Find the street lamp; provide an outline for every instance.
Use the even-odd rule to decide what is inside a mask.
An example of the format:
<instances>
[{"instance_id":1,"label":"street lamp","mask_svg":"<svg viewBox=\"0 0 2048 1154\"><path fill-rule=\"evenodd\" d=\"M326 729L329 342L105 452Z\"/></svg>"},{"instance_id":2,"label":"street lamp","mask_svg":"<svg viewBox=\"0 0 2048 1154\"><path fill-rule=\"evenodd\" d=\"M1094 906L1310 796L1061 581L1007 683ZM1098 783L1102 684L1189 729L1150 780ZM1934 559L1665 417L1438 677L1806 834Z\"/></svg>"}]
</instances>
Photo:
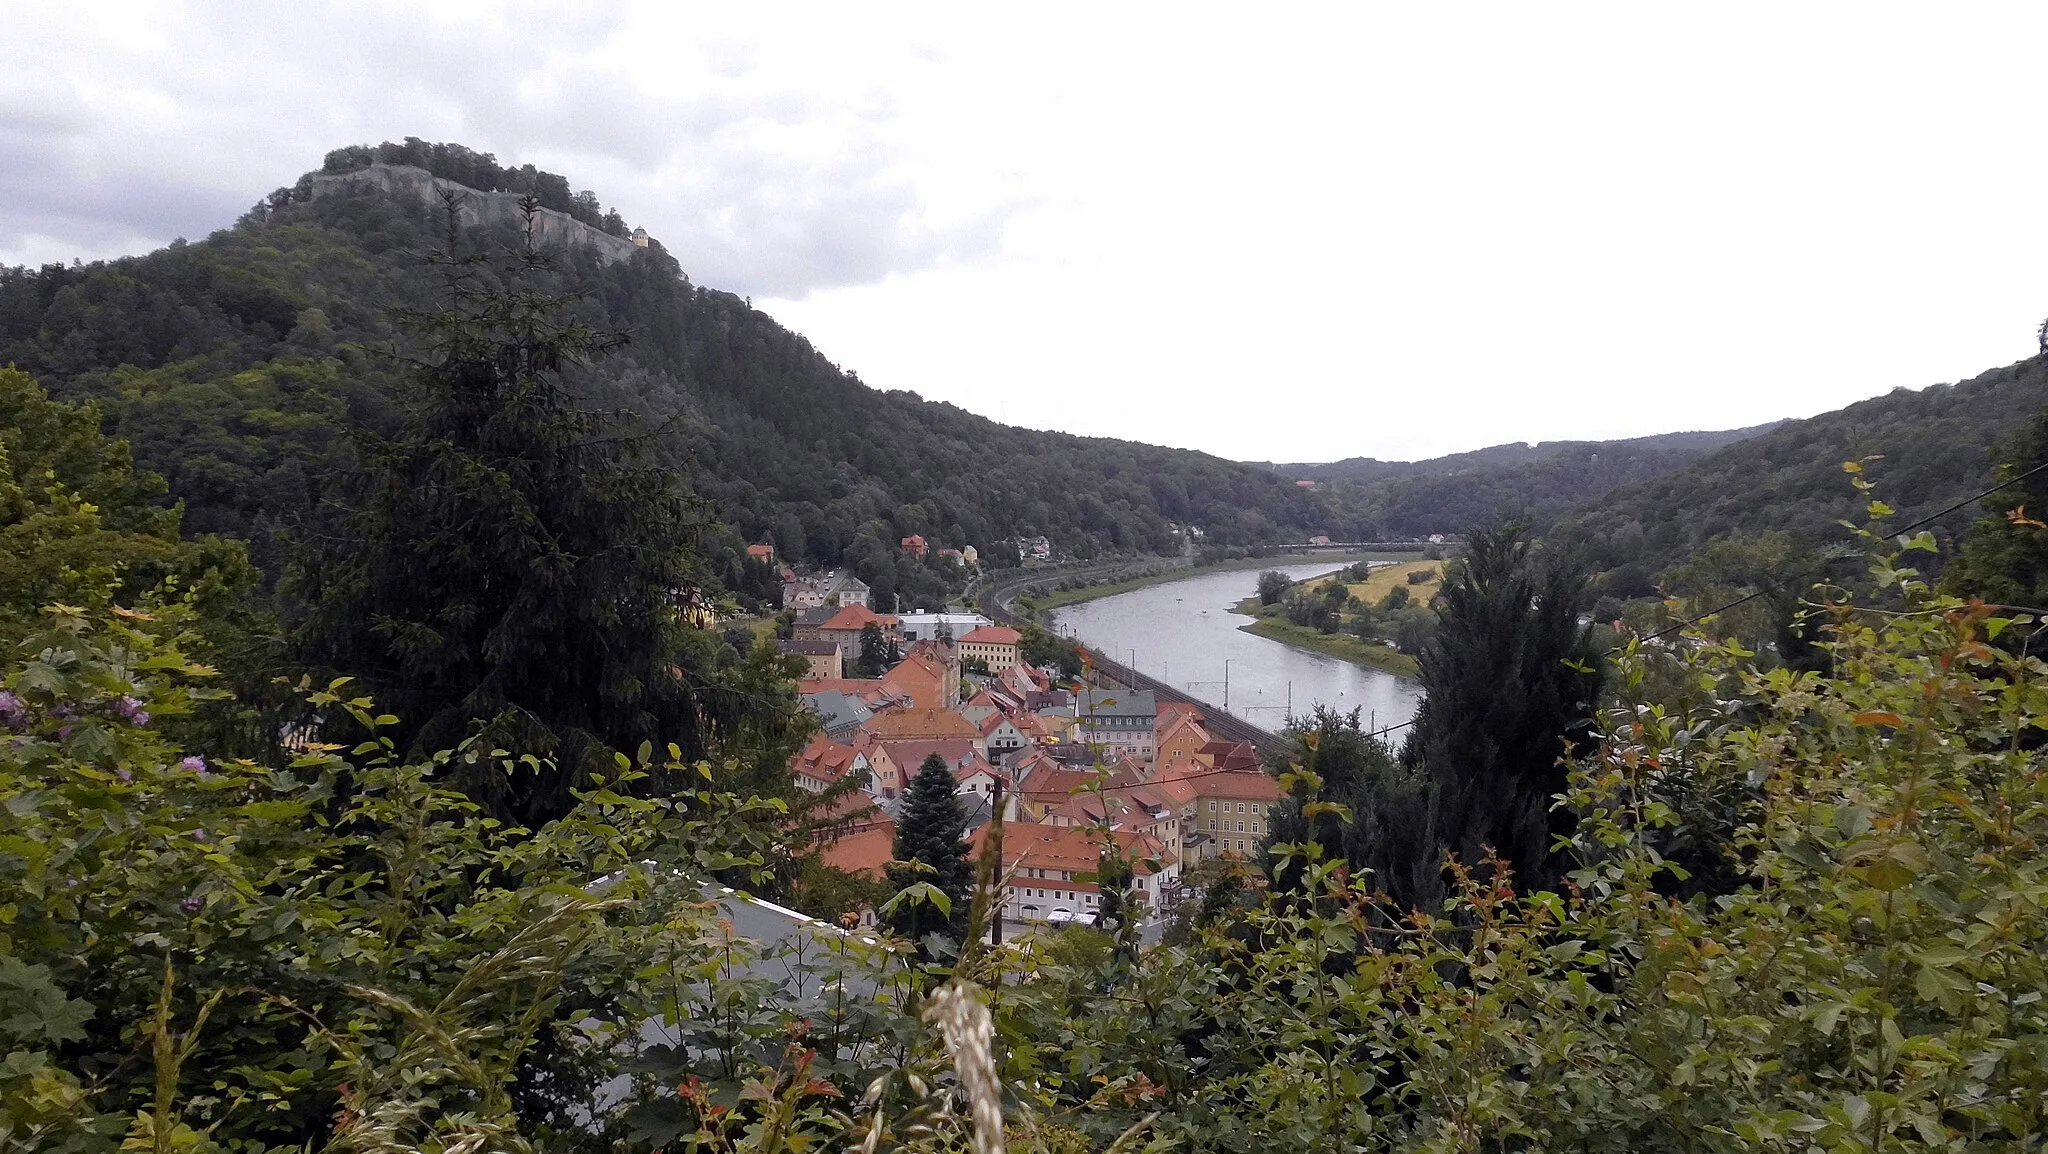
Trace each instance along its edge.
<instances>
[{"instance_id":1,"label":"street lamp","mask_svg":"<svg viewBox=\"0 0 2048 1154\"><path fill-rule=\"evenodd\" d=\"M1232 659L1226 659L1224 663L1224 683L1223 708L1226 713L1229 711L1229 670Z\"/></svg>"}]
</instances>

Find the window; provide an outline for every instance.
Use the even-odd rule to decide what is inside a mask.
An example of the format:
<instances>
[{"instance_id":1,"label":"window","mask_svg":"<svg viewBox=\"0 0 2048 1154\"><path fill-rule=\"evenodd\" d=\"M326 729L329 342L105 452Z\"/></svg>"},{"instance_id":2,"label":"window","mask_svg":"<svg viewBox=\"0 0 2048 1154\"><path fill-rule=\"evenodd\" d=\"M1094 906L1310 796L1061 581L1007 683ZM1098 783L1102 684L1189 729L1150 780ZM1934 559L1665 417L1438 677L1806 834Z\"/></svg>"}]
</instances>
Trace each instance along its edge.
<instances>
[{"instance_id":1,"label":"window","mask_svg":"<svg viewBox=\"0 0 2048 1154\"><path fill-rule=\"evenodd\" d=\"M1218 803L1213 799L1208 802L1208 810L1212 813L1217 812Z\"/></svg>"}]
</instances>

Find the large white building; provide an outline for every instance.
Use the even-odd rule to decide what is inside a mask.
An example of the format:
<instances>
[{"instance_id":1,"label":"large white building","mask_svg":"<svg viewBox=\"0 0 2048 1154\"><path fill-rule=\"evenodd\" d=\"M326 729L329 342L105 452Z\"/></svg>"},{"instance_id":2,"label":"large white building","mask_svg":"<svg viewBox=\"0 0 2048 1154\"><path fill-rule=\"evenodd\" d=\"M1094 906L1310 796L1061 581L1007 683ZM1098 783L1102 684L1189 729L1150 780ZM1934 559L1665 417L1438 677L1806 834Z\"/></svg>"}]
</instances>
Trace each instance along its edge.
<instances>
[{"instance_id":1,"label":"large white building","mask_svg":"<svg viewBox=\"0 0 2048 1154\"><path fill-rule=\"evenodd\" d=\"M1078 739L1091 745L1102 746L1109 757L1128 755L1142 761L1151 761L1155 754L1157 706L1154 694L1148 690L1116 690L1090 689L1077 696L1072 715L1078 719Z\"/></svg>"},{"instance_id":2,"label":"large white building","mask_svg":"<svg viewBox=\"0 0 2048 1154\"><path fill-rule=\"evenodd\" d=\"M900 631L907 640L936 640L943 631L956 640L976 629L991 625L990 619L973 612L918 612L898 615Z\"/></svg>"}]
</instances>

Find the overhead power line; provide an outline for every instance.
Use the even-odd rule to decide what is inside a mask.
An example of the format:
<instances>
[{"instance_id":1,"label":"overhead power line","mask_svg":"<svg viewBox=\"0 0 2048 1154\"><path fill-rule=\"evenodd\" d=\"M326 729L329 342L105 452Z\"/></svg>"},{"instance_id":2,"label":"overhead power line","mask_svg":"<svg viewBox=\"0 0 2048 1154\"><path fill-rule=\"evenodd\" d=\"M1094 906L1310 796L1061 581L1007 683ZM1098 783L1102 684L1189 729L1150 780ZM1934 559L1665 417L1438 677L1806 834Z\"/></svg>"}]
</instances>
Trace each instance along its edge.
<instances>
[{"instance_id":1,"label":"overhead power line","mask_svg":"<svg viewBox=\"0 0 2048 1154\"><path fill-rule=\"evenodd\" d=\"M1891 532L1889 536L1902 536L2044 471L2048 471L2047 461L1981 492L1963 499ZM1764 591L1758 590L1711 610L1644 636L1645 641L1655 640L1695 624L1764 595Z\"/></svg>"}]
</instances>

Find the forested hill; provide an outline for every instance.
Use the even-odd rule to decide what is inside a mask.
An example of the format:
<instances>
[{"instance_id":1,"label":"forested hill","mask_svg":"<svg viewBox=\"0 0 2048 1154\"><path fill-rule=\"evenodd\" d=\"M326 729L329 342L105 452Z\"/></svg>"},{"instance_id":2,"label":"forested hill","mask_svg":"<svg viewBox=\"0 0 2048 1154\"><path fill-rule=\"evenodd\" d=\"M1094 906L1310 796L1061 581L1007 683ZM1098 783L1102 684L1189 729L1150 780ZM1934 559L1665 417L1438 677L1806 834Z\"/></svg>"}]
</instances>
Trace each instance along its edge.
<instances>
[{"instance_id":1,"label":"forested hill","mask_svg":"<svg viewBox=\"0 0 2048 1154\"><path fill-rule=\"evenodd\" d=\"M1359 458L1321 465L1260 465L1286 477L1316 481L1326 498L1368 529L1368 536L1413 537L1436 533L1465 533L1504 518L1521 521L1541 531L1569 511L1616 489L1673 472L1710 451L1775 427L1764 425L1746 429L1710 432L1684 432L1616 441L1573 441L1502 445L1428 460L1398 462Z\"/></svg>"},{"instance_id":2,"label":"forested hill","mask_svg":"<svg viewBox=\"0 0 2048 1154\"><path fill-rule=\"evenodd\" d=\"M1360 457L1325 463L1252 463L1293 479L1365 481L1409 477L1446 475L1476 470L1542 463L1597 454L1623 455L1644 460L1663 458L1676 463L1772 429L1781 421L1746 428L1715 431L1689 431L1604 441L1514 442L1446 456L1412 461L1392 461Z\"/></svg>"},{"instance_id":3,"label":"forested hill","mask_svg":"<svg viewBox=\"0 0 2048 1154\"><path fill-rule=\"evenodd\" d=\"M1864 473L1878 485L1874 494L1898 510L1897 525L1933 512L1991 485L2000 449L2023 423L2048 404L2048 356L2036 356L1962 382L1894 392L1808 419L1788 421L1760 435L1709 453L1660 478L1616 489L1560 521L1551 535L1583 546L1604 569L1635 562L1651 573L1677 562L1714 537L1788 530L1810 546L1846 538L1840 520L1863 521L1863 506L1841 463L1876 456ZM1970 506L1936 524L1937 536L1947 545L1981 512Z\"/></svg>"},{"instance_id":4,"label":"forested hill","mask_svg":"<svg viewBox=\"0 0 2048 1154\"><path fill-rule=\"evenodd\" d=\"M745 540L772 539L784 553L879 573L896 562L898 538L921 533L937 549L1045 533L1061 551L1177 550L1172 523L1199 525L1213 544L1250 544L1352 530L1316 495L1273 473L1199 453L1009 427L913 394L873 390L737 296L693 284L658 242L608 264L586 248L561 252L560 287L581 294L590 319L629 329L633 342L578 384L600 404L629 408L659 427L658 453L683 465ZM268 538L321 496L325 476L348 457L347 428L386 426L398 373L372 351L394 339L388 306L426 304L434 279L423 258L443 233L427 203L347 182L314 182L310 173L208 239L113 262L0 271L0 364L18 364L59 398L97 397L109 422L188 504L187 529L250 538L266 566L277 562ZM626 224L558 177L515 169L457 146L408 143L333 153L326 172L399 162L513 191L530 184L592 227L618 237ZM513 246L517 234L505 227L472 229L463 244Z\"/></svg>"}]
</instances>

